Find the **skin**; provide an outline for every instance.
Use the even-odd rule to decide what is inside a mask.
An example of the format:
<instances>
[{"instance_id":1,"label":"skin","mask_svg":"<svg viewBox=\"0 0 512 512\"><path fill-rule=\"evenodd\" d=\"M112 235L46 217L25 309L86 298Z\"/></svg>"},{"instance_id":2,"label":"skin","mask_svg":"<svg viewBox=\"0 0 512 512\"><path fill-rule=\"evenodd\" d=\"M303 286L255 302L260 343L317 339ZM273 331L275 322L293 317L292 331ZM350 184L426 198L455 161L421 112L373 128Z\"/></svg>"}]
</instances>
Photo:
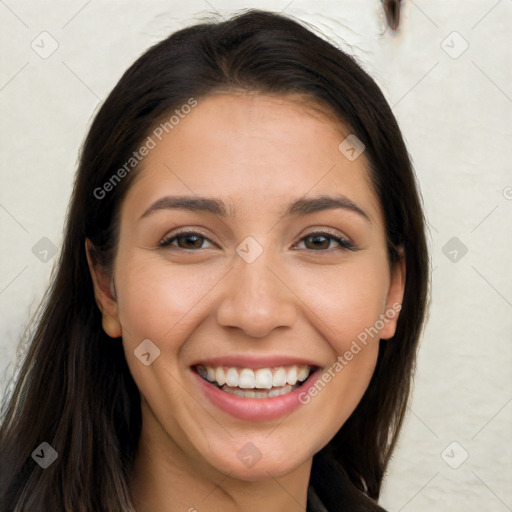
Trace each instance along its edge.
<instances>
[{"instance_id":1,"label":"skin","mask_svg":"<svg viewBox=\"0 0 512 512\"><path fill-rule=\"evenodd\" d=\"M226 354L275 355L291 354L312 360L325 369L349 349L356 337L402 300L405 271L403 260L391 270L387 257L384 221L379 202L372 188L364 155L351 162L337 148L350 131L296 98L253 94L218 93L203 99L145 158L122 205L119 245L111 275L90 265L98 305L103 314L103 329L113 338L121 337L129 367L141 394L143 426L131 489L137 512L159 511L288 512L304 511L313 455L326 445L349 417L364 394L376 365L378 346L395 333L397 314L316 396L284 418L262 422L242 421L219 409L204 397L189 366L195 361ZM171 194L199 195L219 198L230 203L234 216L222 218L211 213L161 208L140 219L154 201ZM368 219L345 208L280 218L287 204L298 198L341 193L366 212ZM160 349L160 356L147 367L134 356L135 348L147 337ZM249 264L234 250L249 235L261 245L263 253ZM250 441L263 455L250 469L239 460L236 453ZM352 242L358 250L350 251L329 238L315 243L307 235L327 230ZM200 239L176 238L170 247L157 247L162 240L176 235L177 227L200 234Z\"/></svg>"}]
</instances>

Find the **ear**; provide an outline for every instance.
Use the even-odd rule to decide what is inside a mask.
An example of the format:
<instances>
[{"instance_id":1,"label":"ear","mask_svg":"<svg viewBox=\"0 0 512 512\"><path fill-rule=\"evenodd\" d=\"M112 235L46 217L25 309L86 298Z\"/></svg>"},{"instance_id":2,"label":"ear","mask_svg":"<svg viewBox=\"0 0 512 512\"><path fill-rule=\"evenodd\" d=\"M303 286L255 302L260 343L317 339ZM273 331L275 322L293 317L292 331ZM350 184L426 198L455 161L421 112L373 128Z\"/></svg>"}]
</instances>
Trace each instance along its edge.
<instances>
[{"instance_id":1,"label":"ear","mask_svg":"<svg viewBox=\"0 0 512 512\"><path fill-rule=\"evenodd\" d=\"M398 261L394 263L391 273L391 279L385 306L385 310L381 316L383 319L384 325L380 335L380 339L389 339L393 337L396 331L397 322L402 305L405 286L406 274L406 267L404 251L402 249L398 251Z\"/></svg>"},{"instance_id":2,"label":"ear","mask_svg":"<svg viewBox=\"0 0 512 512\"><path fill-rule=\"evenodd\" d=\"M94 250L92 242L88 239L85 240L85 249L90 273L92 278L96 303L102 314L102 327L106 334L112 338L119 338L122 334L122 330L118 315L114 284L111 275L103 270L101 266L95 263L91 255Z\"/></svg>"}]
</instances>

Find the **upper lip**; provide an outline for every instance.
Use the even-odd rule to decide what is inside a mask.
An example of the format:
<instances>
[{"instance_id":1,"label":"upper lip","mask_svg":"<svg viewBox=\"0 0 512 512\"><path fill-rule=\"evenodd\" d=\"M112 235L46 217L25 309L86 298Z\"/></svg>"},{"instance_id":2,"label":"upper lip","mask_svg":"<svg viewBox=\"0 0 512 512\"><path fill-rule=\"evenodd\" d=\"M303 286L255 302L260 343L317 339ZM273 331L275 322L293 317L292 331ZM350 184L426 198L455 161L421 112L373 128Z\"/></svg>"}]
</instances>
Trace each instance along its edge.
<instances>
[{"instance_id":1,"label":"upper lip","mask_svg":"<svg viewBox=\"0 0 512 512\"><path fill-rule=\"evenodd\" d=\"M254 369L272 367L298 365L306 365L314 367L322 366L311 359L294 357L287 355L263 355L257 356L253 355L233 354L231 355L221 356L198 360L191 364L190 367L201 365L214 367L219 366L250 368Z\"/></svg>"}]
</instances>

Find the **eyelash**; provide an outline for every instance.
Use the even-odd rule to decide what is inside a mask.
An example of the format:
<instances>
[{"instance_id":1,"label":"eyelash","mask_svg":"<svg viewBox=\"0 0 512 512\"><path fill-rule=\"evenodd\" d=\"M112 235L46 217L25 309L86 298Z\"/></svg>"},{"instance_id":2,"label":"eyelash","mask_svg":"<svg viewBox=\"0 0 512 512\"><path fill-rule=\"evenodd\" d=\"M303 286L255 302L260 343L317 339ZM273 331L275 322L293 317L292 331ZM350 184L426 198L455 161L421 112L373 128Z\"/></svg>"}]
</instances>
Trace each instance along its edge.
<instances>
[{"instance_id":1,"label":"eyelash","mask_svg":"<svg viewBox=\"0 0 512 512\"><path fill-rule=\"evenodd\" d=\"M311 237L316 237L321 236L336 241L340 245L339 249L343 249L353 251L357 250L357 247L346 238L340 237L326 231L315 231L304 236L299 242ZM157 246L161 248L171 247L172 242L180 237L184 237L192 235L196 235L208 241L214 245L216 244L200 233L192 231L187 231L175 234L171 237L164 238ZM185 249L178 247L174 247L175 249L194 252L201 249ZM313 250L308 252L327 252L332 249L322 249L317 251Z\"/></svg>"}]
</instances>

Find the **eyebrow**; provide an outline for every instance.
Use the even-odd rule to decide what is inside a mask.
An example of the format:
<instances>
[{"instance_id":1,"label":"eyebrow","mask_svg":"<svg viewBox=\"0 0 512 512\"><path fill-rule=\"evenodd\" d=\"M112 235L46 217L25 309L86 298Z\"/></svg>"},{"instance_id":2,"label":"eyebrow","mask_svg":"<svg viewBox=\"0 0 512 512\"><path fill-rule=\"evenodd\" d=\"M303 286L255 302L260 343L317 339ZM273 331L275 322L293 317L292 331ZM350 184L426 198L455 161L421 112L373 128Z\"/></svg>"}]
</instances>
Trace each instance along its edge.
<instances>
[{"instance_id":1,"label":"eyebrow","mask_svg":"<svg viewBox=\"0 0 512 512\"><path fill-rule=\"evenodd\" d=\"M233 211L231 205L227 205L221 199L206 197L181 195L179 196L167 196L158 200L149 207L143 214L140 219L146 217L159 210L170 209L182 209L190 211L197 211L209 213L222 217L233 217ZM301 198L288 204L281 218L297 215L304 215L326 210L341 209L353 212L359 215L369 222L371 222L369 217L366 212L344 195L321 195L313 198Z\"/></svg>"}]
</instances>

